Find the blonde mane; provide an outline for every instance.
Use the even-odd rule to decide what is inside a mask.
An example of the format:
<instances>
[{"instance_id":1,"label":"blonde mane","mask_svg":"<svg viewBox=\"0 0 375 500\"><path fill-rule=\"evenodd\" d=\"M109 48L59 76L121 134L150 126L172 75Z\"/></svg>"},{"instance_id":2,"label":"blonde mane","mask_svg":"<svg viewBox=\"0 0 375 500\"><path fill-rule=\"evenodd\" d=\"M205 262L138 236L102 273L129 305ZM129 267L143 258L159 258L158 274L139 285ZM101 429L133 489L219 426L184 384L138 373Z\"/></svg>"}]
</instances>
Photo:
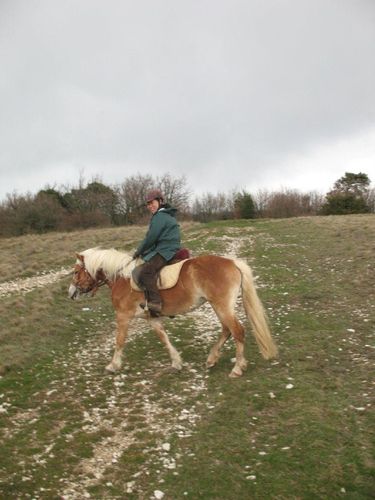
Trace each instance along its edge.
<instances>
[{"instance_id":1,"label":"blonde mane","mask_svg":"<svg viewBox=\"0 0 375 500\"><path fill-rule=\"evenodd\" d=\"M108 279L112 280L119 277L129 278L135 266L135 262L130 255L125 252L121 252L115 249L90 248L80 253L84 258L84 264L86 269L93 278L101 268ZM77 263L82 263L78 258Z\"/></svg>"}]
</instances>

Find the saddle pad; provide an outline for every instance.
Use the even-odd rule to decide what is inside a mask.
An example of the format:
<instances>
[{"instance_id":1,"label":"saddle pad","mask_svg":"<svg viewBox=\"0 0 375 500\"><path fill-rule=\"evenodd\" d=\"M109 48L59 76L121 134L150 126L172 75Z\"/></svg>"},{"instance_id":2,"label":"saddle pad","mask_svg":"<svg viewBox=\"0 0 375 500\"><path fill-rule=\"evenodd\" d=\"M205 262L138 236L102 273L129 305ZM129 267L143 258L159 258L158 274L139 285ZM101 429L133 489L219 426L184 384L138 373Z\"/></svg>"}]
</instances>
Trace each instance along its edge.
<instances>
[{"instance_id":1,"label":"saddle pad","mask_svg":"<svg viewBox=\"0 0 375 500\"><path fill-rule=\"evenodd\" d=\"M178 280L181 269L183 265L188 259L184 259L174 264L168 265L162 268L159 274L158 281L157 280L158 289L163 290L171 288L175 286ZM130 279L132 289L136 291L142 291L131 276L131 281Z\"/></svg>"}]
</instances>

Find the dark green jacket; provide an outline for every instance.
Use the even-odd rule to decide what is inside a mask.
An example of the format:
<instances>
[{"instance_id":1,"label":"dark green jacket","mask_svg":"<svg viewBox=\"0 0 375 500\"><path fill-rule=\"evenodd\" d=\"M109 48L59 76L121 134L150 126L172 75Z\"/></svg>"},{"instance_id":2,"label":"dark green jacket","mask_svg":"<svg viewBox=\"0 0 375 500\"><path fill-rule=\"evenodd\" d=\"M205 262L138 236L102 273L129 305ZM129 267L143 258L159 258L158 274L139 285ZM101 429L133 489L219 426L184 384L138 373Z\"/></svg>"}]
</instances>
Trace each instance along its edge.
<instances>
[{"instance_id":1,"label":"dark green jacket","mask_svg":"<svg viewBox=\"0 0 375 500\"><path fill-rule=\"evenodd\" d=\"M181 239L179 226L175 217L177 210L168 205L164 205L152 216L147 234L144 239L138 247L136 253L141 256L143 260L147 262L158 253L164 257L168 261L172 259L175 254L180 248Z\"/></svg>"}]
</instances>

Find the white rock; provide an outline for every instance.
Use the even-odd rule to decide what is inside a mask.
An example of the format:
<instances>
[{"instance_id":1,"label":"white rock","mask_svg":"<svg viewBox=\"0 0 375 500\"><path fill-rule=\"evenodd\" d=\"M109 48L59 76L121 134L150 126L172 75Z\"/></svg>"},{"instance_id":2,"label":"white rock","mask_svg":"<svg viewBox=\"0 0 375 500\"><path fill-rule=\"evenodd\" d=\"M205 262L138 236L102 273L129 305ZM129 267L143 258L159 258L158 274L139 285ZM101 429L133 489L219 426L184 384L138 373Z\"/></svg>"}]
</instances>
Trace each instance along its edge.
<instances>
[{"instance_id":1,"label":"white rock","mask_svg":"<svg viewBox=\"0 0 375 500\"><path fill-rule=\"evenodd\" d=\"M165 493L159 490L155 490L154 493L154 497L159 500L160 500L164 497Z\"/></svg>"},{"instance_id":2,"label":"white rock","mask_svg":"<svg viewBox=\"0 0 375 500\"><path fill-rule=\"evenodd\" d=\"M269 395L271 399L277 398L276 397L276 395L272 392L270 392Z\"/></svg>"},{"instance_id":3,"label":"white rock","mask_svg":"<svg viewBox=\"0 0 375 500\"><path fill-rule=\"evenodd\" d=\"M286 387L286 389L291 389L295 386L292 384L287 384Z\"/></svg>"},{"instance_id":4,"label":"white rock","mask_svg":"<svg viewBox=\"0 0 375 500\"><path fill-rule=\"evenodd\" d=\"M170 451L171 447L170 443L163 443L162 445L162 449L165 451Z\"/></svg>"}]
</instances>

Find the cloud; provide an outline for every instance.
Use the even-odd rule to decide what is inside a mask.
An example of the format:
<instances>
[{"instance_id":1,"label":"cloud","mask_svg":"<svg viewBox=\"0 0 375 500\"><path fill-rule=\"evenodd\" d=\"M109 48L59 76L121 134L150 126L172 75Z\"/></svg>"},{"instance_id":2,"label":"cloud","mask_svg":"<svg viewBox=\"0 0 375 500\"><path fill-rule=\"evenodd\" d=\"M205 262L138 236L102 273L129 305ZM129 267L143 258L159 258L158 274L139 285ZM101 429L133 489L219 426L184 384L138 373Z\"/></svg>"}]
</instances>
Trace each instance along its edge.
<instances>
[{"instance_id":1,"label":"cloud","mask_svg":"<svg viewBox=\"0 0 375 500\"><path fill-rule=\"evenodd\" d=\"M335 166L342 150L336 146L341 141L352 143L347 163L359 165L353 170L362 170L369 165L360 137L365 137L374 126L375 76L372 49L375 43L375 4L364 0L352 3L299 0L279 2L204 0L200 2L106 1L93 0L36 2L2 2L0 9L0 63L3 70L0 79L0 172L2 177L0 196L15 189L23 192L26 181L29 190L37 190L47 183L77 181L79 169L85 168L86 175L100 174L105 182L119 182L135 172L186 174L196 191L225 190L237 186L257 184L266 188L279 183L304 187L307 168L315 172L313 185L325 187L332 177L342 176L347 166L338 174ZM332 152L329 165L322 151Z\"/></svg>"}]
</instances>

